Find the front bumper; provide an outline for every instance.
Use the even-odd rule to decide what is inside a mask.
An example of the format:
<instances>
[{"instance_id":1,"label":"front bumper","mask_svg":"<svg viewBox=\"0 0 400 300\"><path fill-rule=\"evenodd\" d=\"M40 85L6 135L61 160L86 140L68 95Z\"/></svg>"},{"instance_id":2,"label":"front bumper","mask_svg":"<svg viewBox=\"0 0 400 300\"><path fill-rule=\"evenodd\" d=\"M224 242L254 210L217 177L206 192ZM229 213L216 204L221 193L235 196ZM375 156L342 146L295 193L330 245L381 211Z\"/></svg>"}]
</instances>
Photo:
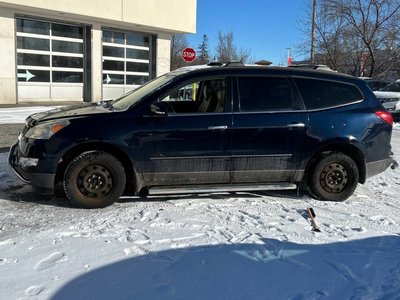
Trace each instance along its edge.
<instances>
[{"instance_id":1,"label":"front bumper","mask_svg":"<svg viewBox=\"0 0 400 300\"><path fill-rule=\"evenodd\" d=\"M11 167L13 171L19 179L26 183L30 184L36 193L42 194L49 195L54 193L55 174L51 173L37 173L23 168L19 162L18 143L11 146L8 158L8 162Z\"/></svg>"}]
</instances>

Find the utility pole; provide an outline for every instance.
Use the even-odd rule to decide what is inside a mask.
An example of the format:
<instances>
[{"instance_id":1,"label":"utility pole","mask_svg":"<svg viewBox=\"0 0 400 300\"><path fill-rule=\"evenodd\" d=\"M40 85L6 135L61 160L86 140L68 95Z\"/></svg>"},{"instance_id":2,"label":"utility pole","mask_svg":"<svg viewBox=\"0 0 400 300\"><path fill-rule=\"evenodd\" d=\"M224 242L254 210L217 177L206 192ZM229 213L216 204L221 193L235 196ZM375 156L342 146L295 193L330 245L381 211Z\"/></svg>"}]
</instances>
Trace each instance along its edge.
<instances>
[{"instance_id":1,"label":"utility pole","mask_svg":"<svg viewBox=\"0 0 400 300\"><path fill-rule=\"evenodd\" d=\"M316 0L313 0L312 20L311 37L311 41L310 58L310 63L313 64L314 64L314 54L315 32L316 13Z\"/></svg>"}]
</instances>

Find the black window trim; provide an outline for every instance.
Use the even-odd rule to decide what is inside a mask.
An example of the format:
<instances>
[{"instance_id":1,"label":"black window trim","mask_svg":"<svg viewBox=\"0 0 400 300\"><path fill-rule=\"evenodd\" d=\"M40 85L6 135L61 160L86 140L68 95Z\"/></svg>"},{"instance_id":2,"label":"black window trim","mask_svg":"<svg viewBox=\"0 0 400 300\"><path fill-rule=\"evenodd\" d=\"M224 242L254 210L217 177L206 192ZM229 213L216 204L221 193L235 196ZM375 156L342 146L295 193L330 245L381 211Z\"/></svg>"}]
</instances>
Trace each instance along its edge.
<instances>
[{"instance_id":1,"label":"black window trim","mask_svg":"<svg viewBox=\"0 0 400 300\"><path fill-rule=\"evenodd\" d=\"M297 90L298 96L304 107L304 112L315 112L333 109L339 108L356 104L360 103L364 101L365 101L364 93L362 92L358 86L352 83L339 80L329 79L323 78L319 78L308 76L290 75L290 78L294 79L292 80L294 88ZM295 81L296 78L301 79L306 79L315 80L326 81L343 84L352 86L356 88L362 96L362 100L357 100L349 103L321 108L311 109L307 109L306 105L305 104L300 91Z\"/></svg>"},{"instance_id":2,"label":"black window trim","mask_svg":"<svg viewBox=\"0 0 400 300\"><path fill-rule=\"evenodd\" d=\"M236 74L234 79L236 86L236 103L233 112L234 115L243 114L257 114L261 113L265 114L280 113L297 113L303 111L305 107L298 90L294 83L291 79L291 77L285 74L280 75L266 74ZM240 110L240 102L241 104L240 98L239 81L239 77L261 77L280 78L284 78L288 82L291 92L292 103L293 109L289 110L269 110L251 111L245 112Z\"/></svg>"}]
</instances>

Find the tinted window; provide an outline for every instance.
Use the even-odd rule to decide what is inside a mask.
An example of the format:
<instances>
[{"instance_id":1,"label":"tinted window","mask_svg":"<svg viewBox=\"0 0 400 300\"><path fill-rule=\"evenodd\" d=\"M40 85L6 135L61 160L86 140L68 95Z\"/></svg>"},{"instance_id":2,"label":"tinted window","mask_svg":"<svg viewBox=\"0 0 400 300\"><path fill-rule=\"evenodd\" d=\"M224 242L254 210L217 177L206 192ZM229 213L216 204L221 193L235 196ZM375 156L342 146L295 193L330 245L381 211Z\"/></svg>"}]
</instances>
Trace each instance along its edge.
<instances>
[{"instance_id":1,"label":"tinted window","mask_svg":"<svg viewBox=\"0 0 400 300\"><path fill-rule=\"evenodd\" d=\"M83 38L83 28L81 27L73 26L69 25L57 24L52 23L52 35L55 36L65 37L81 39Z\"/></svg>"},{"instance_id":2,"label":"tinted window","mask_svg":"<svg viewBox=\"0 0 400 300\"><path fill-rule=\"evenodd\" d=\"M49 51L50 49L50 41L46 39L42 39L27 37L17 37L17 48L19 49L23 49L38 50Z\"/></svg>"},{"instance_id":3,"label":"tinted window","mask_svg":"<svg viewBox=\"0 0 400 300\"><path fill-rule=\"evenodd\" d=\"M363 96L356 86L348 84L342 83L329 81L309 79L300 79L298 78L294 80L299 89L307 109L317 109L333 107L347 104L359 101L363 99Z\"/></svg>"},{"instance_id":4,"label":"tinted window","mask_svg":"<svg viewBox=\"0 0 400 300\"><path fill-rule=\"evenodd\" d=\"M103 48L103 56L118 57L124 57L124 48L115 47L105 46Z\"/></svg>"},{"instance_id":5,"label":"tinted window","mask_svg":"<svg viewBox=\"0 0 400 300\"><path fill-rule=\"evenodd\" d=\"M17 19L17 31L19 32L32 33L36 34L49 35L50 33L50 24L51 23L32 20L24 19Z\"/></svg>"},{"instance_id":6,"label":"tinted window","mask_svg":"<svg viewBox=\"0 0 400 300\"><path fill-rule=\"evenodd\" d=\"M103 33L103 40L104 42L113 43L123 44L125 43L124 34L125 33L109 31L104 30Z\"/></svg>"},{"instance_id":7,"label":"tinted window","mask_svg":"<svg viewBox=\"0 0 400 300\"><path fill-rule=\"evenodd\" d=\"M83 53L83 45L82 43L78 43L66 41L53 40L52 43L52 50L56 52L64 52L79 53Z\"/></svg>"},{"instance_id":8,"label":"tinted window","mask_svg":"<svg viewBox=\"0 0 400 300\"><path fill-rule=\"evenodd\" d=\"M125 84L124 79L124 75L116 74L110 74L104 73L103 76L103 84Z\"/></svg>"},{"instance_id":9,"label":"tinted window","mask_svg":"<svg viewBox=\"0 0 400 300\"><path fill-rule=\"evenodd\" d=\"M83 81L83 73L81 72L70 72L54 71L53 73L52 71L53 82L63 82L78 83L82 83Z\"/></svg>"},{"instance_id":10,"label":"tinted window","mask_svg":"<svg viewBox=\"0 0 400 300\"><path fill-rule=\"evenodd\" d=\"M137 59L141 59L148 60L149 58L149 51L147 50L143 50L131 49L127 48L126 51L126 57L128 58Z\"/></svg>"},{"instance_id":11,"label":"tinted window","mask_svg":"<svg viewBox=\"0 0 400 300\"><path fill-rule=\"evenodd\" d=\"M18 53L17 56L17 61L18 65L38 66L50 66L50 57L47 55L41 55L26 53Z\"/></svg>"},{"instance_id":12,"label":"tinted window","mask_svg":"<svg viewBox=\"0 0 400 300\"><path fill-rule=\"evenodd\" d=\"M23 82L50 82L50 71L37 70L19 69L17 74L18 78L18 81Z\"/></svg>"},{"instance_id":13,"label":"tinted window","mask_svg":"<svg viewBox=\"0 0 400 300\"><path fill-rule=\"evenodd\" d=\"M178 87L165 97L161 101L169 103L169 113L207 113L224 112L225 106L226 85L224 79L214 79L212 80L208 80L189 83L183 86Z\"/></svg>"},{"instance_id":14,"label":"tinted window","mask_svg":"<svg viewBox=\"0 0 400 300\"><path fill-rule=\"evenodd\" d=\"M124 71L124 61L105 60L104 60L103 65L103 70L109 70Z\"/></svg>"},{"instance_id":15,"label":"tinted window","mask_svg":"<svg viewBox=\"0 0 400 300\"><path fill-rule=\"evenodd\" d=\"M150 77L146 76L128 75L126 77L126 84L141 85L148 81Z\"/></svg>"},{"instance_id":16,"label":"tinted window","mask_svg":"<svg viewBox=\"0 0 400 300\"><path fill-rule=\"evenodd\" d=\"M381 91L398 92L400 92L400 83L396 82L394 82L390 84L381 89Z\"/></svg>"},{"instance_id":17,"label":"tinted window","mask_svg":"<svg viewBox=\"0 0 400 300\"><path fill-rule=\"evenodd\" d=\"M141 46L145 47L149 47L149 37L134 33L127 33L126 36L126 43L129 45Z\"/></svg>"},{"instance_id":18,"label":"tinted window","mask_svg":"<svg viewBox=\"0 0 400 300\"><path fill-rule=\"evenodd\" d=\"M55 67L74 68L83 68L83 58L79 57L56 56L52 56L52 66Z\"/></svg>"},{"instance_id":19,"label":"tinted window","mask_svg":"<svg viewBox=\"0 0 400 300\"><path fill-rule=\"evenodd\" d=\"M149 64L145 63L127 62L126 63L126 70L132 72L149 72Z\"/></svg>"},{"instance_id":20,"label":"tinted window","mask_svg":"<svg viewBox=\"0 0 400 300\"><path fill-rule=\"evenodd\" d=\"M266 111L293 110L293 104L290 86L286 78L260 77L255 77L252 76L248 77L238 77L240 104L240 111L247 112Z\"/></svg>"}]
</instances>

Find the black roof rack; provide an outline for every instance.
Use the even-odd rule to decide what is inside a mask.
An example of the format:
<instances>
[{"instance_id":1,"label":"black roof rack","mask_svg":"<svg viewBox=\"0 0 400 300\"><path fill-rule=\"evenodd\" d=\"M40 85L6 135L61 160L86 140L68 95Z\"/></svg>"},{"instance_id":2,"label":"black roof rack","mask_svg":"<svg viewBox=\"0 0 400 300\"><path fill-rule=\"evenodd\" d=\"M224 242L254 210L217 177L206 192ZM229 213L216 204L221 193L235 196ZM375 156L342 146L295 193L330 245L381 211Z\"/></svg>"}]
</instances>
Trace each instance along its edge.
<instances>
[{"instance_id":1,"label":"black roof rack","mask_svg":"<svg viewBox=\"0 0 400 300\"><path fill-rule=\"evenodd\" d=\"M217 61L214 61L210 62L206 65L211 66L222 66L223 64L221 62Z\"/></svg>"},{"instance_id":2,"label":"black roof rack","mask_svg":"<svg viewBox=\"0 0 400 300\"><path fill-rule=\"evenodd\" d=\"M264 66L268 66L272 64L272 62L267 60L261 60L254 63L257 65Z\"/></svg>"},{"instance_id":3,"label":"black roof rack","mask_svg":"<svg viewBox=\"0 0 400 300\"><path fill-rule=\"evenodd\" d=\"M231 61L227 63L226 63L224 67L233 67L244 66L243 62L239 61Z\"/></svg>"},{"instance_id":4,"label":"black roof rack","mask_svg":"<svg viewBox=\"0 0 400 300\"><path fill-rule=\"evenodd\" d=\"M239 67L239 66L241 67L245 65L240 61L231 61L225 64L222 63L218 61L214 61L209 63L206 65L211 66L216 66L233 67Z\"/></svg>"},{"instance_id":5,"label":"black roof rack","mask_svg":"<svg viewBox=\"0 0 400 300\"><path fill-rule=\"evenodd\" d=\"M316 70L330 71L334 71L326 65L320 64L290 64L292 65L288 65L288 67L295 68L300 68Z\"/></svg>"}]
</instances>

